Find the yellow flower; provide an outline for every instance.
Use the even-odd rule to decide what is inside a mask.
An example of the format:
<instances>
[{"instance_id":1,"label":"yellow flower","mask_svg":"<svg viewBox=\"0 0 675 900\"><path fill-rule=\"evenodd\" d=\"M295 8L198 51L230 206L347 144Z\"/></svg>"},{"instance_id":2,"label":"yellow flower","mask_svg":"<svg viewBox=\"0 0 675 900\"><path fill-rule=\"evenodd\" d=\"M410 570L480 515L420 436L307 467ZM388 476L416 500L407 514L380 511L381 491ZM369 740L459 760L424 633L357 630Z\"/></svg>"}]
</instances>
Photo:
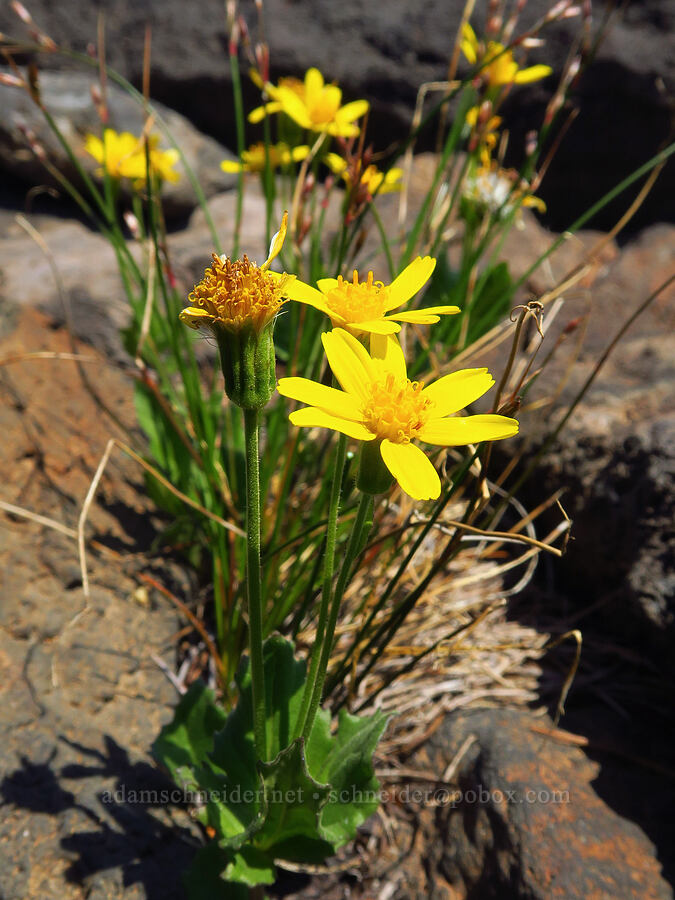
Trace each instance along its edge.
<instances>
[{"instance_id":1,"label":"yellow flower","mask_svg":"<svg viewBox=\"0 0 675 900\"><path fill-rule=\"evenodd\" d=\"M213 265L206 269L204 277L193 289L187 298L192 305L182 310L180 320L192 328L208 327L216 335L221 327L231 332L238 332L251 327L259 334L274 318L288 296L288 289L296 277L269 271L270 262L281 252L287 229L287 213L284 213L280 229L272 240L268 259L259 267L245 255L243 259L235 260L213 254Z\"/></svg>"},{"instance_id":2,"label":"yellow flower","mask_svg":"<svg viewBox=\"0 0 675 900\"><path fill-rule=\"evenodd\" d=\"M249 121L256 122L273 112L284 112L304 129L347 138L357 136L360 128L354 122L368 111L369 103L364 100L354 101L342 106L342 90L333 84L325 84L323 76L317 68L310 68L306 73L304 82L300 82L296 79L281 80L277 86L266 84L265 89L271 98L270 102L252 112L249 116Z\"/></svg>"},{"instance_id":3,"label":"yellow flower","mask_svg":"<svg viewBox=\"0 0 675 900\"><path fill-rule=\"evenodd\" d=\"M497 134L502 121L501 116L489 116L486 120L482 120L480 114L480 109L477 105L468 109L465 120L478 140L480 147L486 147L490 152L494 149L497 143Z\"/></svg>"},{"instance_id":4,"label":"yellow flower","mask_svg":"<svg viewBox=\"0 0 675 900\"><path fill-rule=\"evenodd\" d=\"M546 210L545 203L539 198L528 192L526 183L519 184L519 176L516 171L501 168L497 162L491 159L487 150L483 148L481 155L482 164L469 171L462 187L462 198L476 208L479 216L486 212L504 219L518 207L522 206L535 208L541 212Z\"/></svg>"},{"instance_id":5,"label":"yellow flower","mask_svg":"<svg viewBox=\"0 0 675 900\"><path fill-rule=\"evenodd\" d=\"M485 369L466 369L447 375L426 387L422 383L409 381L403 353L395 336L377 336L372 337L370 355L355 337L340 328L321 336L329 364L343 391L299 377L281 378L277 388L282 395L311 405L290 413L290 421L297 426L330 428L362 442L378 442L382 461L404 491L416 500L436 499L440 494L441 484L436 470L424 452L411 441L416 440L439 446L453 446L511 437L519 431L516 419L494 414L463 416L453 415L484 394L495 382Z\"/></svg>"},{"instance_id":6,"label":"yellow flower","mask_svg":"<svg viewBox=\"0 0 675 900\"><path fill-rule=\"evenodd\" d=\"M514 83L521 84L533 82L546 77L552 73L551 67L544 65L537 65L521 70L513 57L513 53L497 41L488 41L486 45L478 40L474 31L469 23L465 23L462 32L461 49L470 64L480 64L480 74L487 82L490 87L498 87Z\"/></svg>"},{"instance_id":7,"label":"yellow flower","mask_svg":"<svg viewBox=\"0 0 675 900\"><path fill-rule=\"evenodd\" d=\"M150 169L152 173L158 176L163 181L168 181L174 183L178 182L181 175L173 170L173 166L179 161L180 157L178 150L171 148L167 150L160 150L157 146L159 139L155 136L151 135L149 139L150 145L149 153L150 161ZM145 159L145 152L143 156Z\"/></svg>"},{"instance_id":8,"label":"yellow flower","mask_svg":"<svg viewBox=\"0 0 675 900\"><path fill-rule=\"evenodd\" d=\"M400 322L419 324L433 324L439 321L439 316L460 313L458 306L439 306L387 315L407 302L420 290L430 277L437 261L430 257L416 257L390 285L374 281L373 271L369 272L366 281L359 282L357 270L354 270L352 281L345 281L342 277L321 279L317 282L318 290L297 280L289 287L289 295L291 299L308 304L320 310L330 317L333 326L342 328L357 336L364 333L385 335L400 332Z\"/></svg>"},{"instance_id":9,"label":"yellow flower","mask_svg":"<svg viewBox=\"0 0 675 900\"><path fill-rule=\"evenodd\" d=\"M265 144L261 142L253 145L247 150L243 151L241 161L227 160L222 161L220 166L223 171L228 173L249 172L264 172L266 167L266 158L269 157L269 164L271 169L288 166L292 163L303 160L308 155L310 147L306 146L299 146L291 149L287 144L282 142L269 146L266 155Z\"/></svg>"},{"instance_id":10,"label":"yellow flower","mask_svg":"<svg viewBox=\"0 0 675 900\"><path fill-rule=\"evenodd\" d=\"M85 149L101 166L96 172L102 176L106 170L111 177L126 177L137 179L145 176L145 159L142 153L142 143L139 138L128 132L117 133L112 129L104 129L103 140L92 134L87 134L85 138Z\"/></svg>"},{"instance_id":11,"label":"yellow flower","mask_svg":"<svg viewBox=\"0 0 675 900\"><path fill-rule=\"evenodd\" d=\"M85 150L101 165L96 174L101 175L106 171L113 178L129 178L139 184L147 180L147 165L145 147L142 139L128 132L117 133L112 129L105 129L103 140L92 134L87 134L85 138ZM157 135L151 135L148 139L150 164L151 171L163 180L175 182L179 180L179 174L172 169L179 158L178 150L173 149L163 151L158 148L159 139Z\"/></svg>"},{"instance_id":12,"label":"yellow flower","mask_svg":"<svg viewBox=\"0 0 675 900\"><path fill-rule=\"evenodd\" d=\"M395 167L383 173L374 165L368 165L360 176L359 184L365 188L368 194L372 196L376 193L384 193L401 190L400 180L404 170ZM325 161L334 174L343 178L348 188L352 188L352 181L347 160L335 153L329 152L325 157Z\"/></svg>"},{"instance_id":13,"label":"yellow flower","mask_svg":"<svg viewBox=\"0 0 675 900\"><path fill-rule=\"evenodd\" d=\"M275 96L276 92L282 88L296 93L299 97L304 98L305 88L303 81L294 77L281 77L276 87L269 83L265 84L256 70L251 70L250 74L253 81L262 91L263 87L269 96ZM267 115L271 115L282 111L282 106L279 100L273 100L251 111L248 117L248 121L253 124L261 122Z\"/></svg>"}]
</instances>

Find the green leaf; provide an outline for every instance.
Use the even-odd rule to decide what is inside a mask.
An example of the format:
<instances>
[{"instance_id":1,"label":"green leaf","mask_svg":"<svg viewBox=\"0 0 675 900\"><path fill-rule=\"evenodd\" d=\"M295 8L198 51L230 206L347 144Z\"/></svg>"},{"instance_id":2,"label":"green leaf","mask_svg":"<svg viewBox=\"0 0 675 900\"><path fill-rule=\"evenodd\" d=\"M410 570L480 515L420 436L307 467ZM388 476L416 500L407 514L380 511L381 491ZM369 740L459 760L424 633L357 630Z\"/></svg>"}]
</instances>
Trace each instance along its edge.
<instances>
[{"instance_id":1,"label":"green leaf","mask_svg":"<svg viewBox=\"0 0 675 900\"><path fill-rule=\"evenodd\" d=\"M226 720L226 713L216 702L213 692L201 681L195 681L181 699L174 712L173 720L163 728L153 745L152 752L156 760L168 770L178 786L195 786L194 772L206 759L214 744L214 736L223 726Z\"/></svg>"},{"instance_id":2,"label":"green leaf","mask_svg":"<svg viewBox=\"0 0 675 900\"><path fill-rule=\"evenodd\" d=\"M330 785L320 783L310 776L306 763L303 738L299 738L283 751L270 763L260 763L265 792L265 824L254 838L256 846L276 856L274 849L277 845L291 846L296 839L303 838L320 843L319 815L330 797ZM332 846L324 842L322 858L332 853Z\"/></svg>"},{"instance_id":3,"label":"green leaf","mask_svg":"<svg viewBox=\"0 0 675 900\"><path fill-rule=\"evenodd\" d=\"M229 856L216 843L212 842L199 850L195 856L190 866L183 876L183 881L189 900L249 900L249 890L242 884L226 883L222 875L228 865Z\"/></svg>"},{"instance_id":4,"label":"green leaf","mask_svg":"<svg viewBox=\"0 0 675 900\"><path fill-rule=\"evenodd\" d=\"M213 751L209 757L209 771L203 770L197 774L204 789L214 792L222 799L207 802L207 819L220 836L222 845L237 850L262 828L265 817L265 789L258 770L253 731L252 689L249 662L245 658L236 677L240 692L237 704L213 742ZM299 711L305 679L305 667L303 662L295 659L293 644L275 634L264 643L263 660L266 687L267 729L267 742L270 755L276 757L290 745L293 727Z\"/></svg>"},{"instance_id":5,"label":"green leaf","mask_svg":"<svg viewBox=\"0 0 675 900\"><path fill-rule=\"evenodd\" d=\"M330 748L313 748L313 754L323 756L316 768L310 763L310 769L318 779L331 784L330 802L322 809L321 819L322 835L338 848L353 838L359 825L375 812L379 804L379 782L374 773L372 758L376 745L387 723L387 716L379 711L368 717L357 717L341 709L337 734L332 738Z\"/></svg>"},{"instance_id":6,"label":"green leaf","mask_svg":"<svg viewBox=\"0 0 675 900\"><path fill-rule=\"evenodd\" d=\"M253 887L260 884L273 884L275 880L274 860L265 852L255 847L248 845L235 852L232 859L225 870L224 877L230 881Z\"/></svg>"},{"instance_id":7,"label":"green leaf","mask_svg":"<svg viewBox=\"0 0 675 900\"><path fill-rule=\"evenodd\" d=\"M221 847L237 851L263 826L263 791L261 777L253 770L252 775L256 780L244 787L213 764L208 764L195 771L195 778L205 798L205 806L201 816L203 823L212 826L219 837Z\"/></svg>"}]
</instances>

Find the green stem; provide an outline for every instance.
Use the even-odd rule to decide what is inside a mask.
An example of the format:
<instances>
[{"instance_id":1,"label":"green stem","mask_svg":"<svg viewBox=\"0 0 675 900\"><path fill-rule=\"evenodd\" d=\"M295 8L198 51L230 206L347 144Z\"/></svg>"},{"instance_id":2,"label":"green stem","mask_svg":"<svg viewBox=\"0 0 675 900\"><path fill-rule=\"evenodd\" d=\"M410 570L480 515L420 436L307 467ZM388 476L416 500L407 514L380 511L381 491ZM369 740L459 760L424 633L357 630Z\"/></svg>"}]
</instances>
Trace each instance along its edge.
<instances>
[{"instance_id":1,"label":"green stem","mask_svg":"<svg viewBox=\"0 0 675 900\"><path fill-rule=\"evenodd\" d=\"M343 563L332 599L331 603L329 619L322 645L318 669L318 676L314 684L308 714L302 732L305 739L309 737L321 699L334 637L340 605L350 576L354 561L362 548L368 521L373 505L372 495L361 493L355 523L350 536Z\"/></svg>"},{"instance_id":2,"label":"green stem","mask_svg":"<svg viewBox=\"0 0 675 900\"><path fill-rule=\"evenodd\" d=\"M260 559L261 532L259 458L258 451L258 410L244 409L246 471L247 525L247 566L246 573L249 625L249 648L251 672L255 741L258 758L265 762L267 758L265 692L263 660L262 607L262 585Z\"/></svg>"},{"instance_id":3,"label":"green stem","mask_svg":"<svg viewBox=\"0 0 675 900\"><path fill-rule=\"evenodd\" d=\"M307 677L300 710L295 728L295 737L299 736L303 731L309 712L326 637L326 628L329 610L334 569L338 511L343 473L345 464L347 439L345 435L340 434L336 453L329 507L324 558L322 596L316 632L316 639L312 653L309 673Z\"/></svg>"}]
</instances>

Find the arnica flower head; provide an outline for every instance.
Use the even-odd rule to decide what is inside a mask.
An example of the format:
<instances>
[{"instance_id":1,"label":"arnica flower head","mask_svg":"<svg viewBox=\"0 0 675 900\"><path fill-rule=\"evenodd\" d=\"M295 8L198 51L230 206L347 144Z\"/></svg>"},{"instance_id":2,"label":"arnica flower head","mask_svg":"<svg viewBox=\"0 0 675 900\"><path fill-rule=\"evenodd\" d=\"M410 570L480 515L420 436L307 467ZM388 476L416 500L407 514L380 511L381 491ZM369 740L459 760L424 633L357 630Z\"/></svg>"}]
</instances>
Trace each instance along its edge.
<instances>
[{"instance_id":1,"label":"arnica flower head","mask_svg":"<svg viewBox=\"0 0 675 900\"><path fill-rule=\"evenodd\" d=\"M288 296L287 291L295 276L271 272L268 267L282 249L287 229L288 213L284 213L280 229L272 240L268 257L260 267L245 256L241 259L235 260L213 254L213 265L206 269L204 277L193 289L188 298L191 305L180 313L180 320L194 329L207 327L217 339L227 396L242 409L263 409L275 390L275 352L273 338L274 319Z\"/></svg>"},{"instance_id":2,"label":"arnica flower head","mask_svg":"<svg viewBox=\"0 0 675 900\"><path fill-rule=\"evenodd\" d=\"M461 48L467 60L473 65L477 64L481 66L480 74L485 80L490 88L500 87L512 84L520 84L529 83L543 79L552 73L551 67L544 65L537 65L527 68L521 69L514 59L512 51L505 48L501 43L494 41L483 42L479 41L473 29L469 23L465 23L462 30L462 37Z\"/></svg>"},{"instance_id":3,"label":"arnica flower head","mask_svg":"<svg viewBox=\"0 0 675 900\"><path fill-rule=\"evenodd\" d=\"M419 291L429 279L435 267L436 260L430 257L416 257L390 285L374 280L373 271L369 272L365 281L359 281L358 271L354 269L352 281L341 278L323 278L317 282L318 290L297 280L289 287L289 295L291 299L313 306L326 314L331 320L332 325L346 330L356 336L366 333L385 335L400 332L400 323L433 324L439 321L439 316L460 313L458 306L439 306L400 312L395 312Z\"/></svg>"},{"instance_id":4,"label":"arnica flower head","mask_svg":"<svg viewBox=\"0 0 675 900\"><path fill-rule=\"evenodd\" d=\"M343 390L330 387L299 377L281 378L277 388L282 395L311 405L290 413L290 421L296 426L329 428L372 445L390 474L407 494L418 500L437 499L442 487L436 469L425 454L413 441L446 447L511 437L518 432L518 422L514 419L495 414L456 416L458 412L488 391L495 382L485 368L461 370L443 377L425 387L422 382L410 381L403 353L397 339L392 336L373 336L370 354L355 337L340 328L321 336L330 367Z\"/></svg>"},{"instance_id":5,"label":"arnica flower head","mask_svg":"<svg viewBox=\"0 0 675 900\"><path fill-rule=\"evenodd\" d=\"M142 183L147 180L147 160L143 139L128 132L118 133L112 129L104 129L103 140L92 134L87 134L85 138L85 150L101 165L96 174L103 175L105 170L112 178L128 178L137 183ZM150 164L151 173L165 181L177 182L181 176L172 169L180 157L176 149L160 150L158 135L150 135L148 139Z\"/></svg>"},{"instance_id":6,"label":"arnica flower head","mask_svg":"<svg viewBox=\"0 0 675 900\"><path fill-rule=\"evenodd\" d=\"M226 173L251 172L259 173L265 171L268 159L271 170L288 167L292 163L303 161L311 150L307 145L291 148L285 143L281 142L269 145L267 149L264 143L260 142L253 145L247 150L243 151L241 161L229 160L221 161L220 168Z\"/></svg>"},{"instance_id":7,"label":"arnica flower head","mask_svg":"<svg viewBox=\"0 0 675 900\"><path fill-rule=\"evenodd\" d=\"M323 76L317 68L310 68L305 75L304 82L280 81L277 86L266 84L265 89L271 98L271 102L253 111L249 116L249 121L254 122L258 121L271 112L283 112L303 128L311 131L327 133L332 136L348 138L357 136L360 130L355 121L367 112L369 105L366 100L357 100L342 106L342 90L335 84L325 84Z\"/></svg>"},{"instance_id":8,"label":"arnica flower head","mask_svg":"<svg viewBox=\"0 0 675 900\"><path fill-rule=\"evenodd\" d=\"M462 204L465 215L481 217L487 213L497 216L501 219L508 217L514 210L522 206L534 208L543 213L546 208L544 201L529 192L526 185L520 182L520 176L516 171L501 168L496 160L490 159L488 152L483 148L480 165L469 170L462 187Z\"/></svg>"},{"instance_id":9,"label":"arnica flower head","mask_svg":"<svg viewBox=\"0 0 675 900\"><path fill-rule=\"evenodd\" d=\"M402 169L394 167L390 169L385 173L379 170L374 164L365 167L359 178L359 186L362 186L371 197L377 193L386 193L401 190L401 180L403 173ZM343 178L348 189L352 188L352 178L347 161L336 153L329 152L324 158L327 165L335 175Z\"/></svg>"},{"instance_id":10,"label":"arnica flower head","mask_svg":"<svg viewBox=\"0 0 675 900\"><path fill-rule=\"evenodd\" d=\"M296 277L292 275L280 274L269 271L270 264L281 250L286 236L288 215L284 213L279 232L272 239L268 257L260 267L245 254L242 259L230 260L227 256L212 254L213 265L206 269L203 279L195 286L188 296L191 305L180 312L180 320L194 329L205 327L216 331L223 328L234 333L250 327L258 333L276 316L288 295L288 289Z\"/></svg>"}]
</instances>

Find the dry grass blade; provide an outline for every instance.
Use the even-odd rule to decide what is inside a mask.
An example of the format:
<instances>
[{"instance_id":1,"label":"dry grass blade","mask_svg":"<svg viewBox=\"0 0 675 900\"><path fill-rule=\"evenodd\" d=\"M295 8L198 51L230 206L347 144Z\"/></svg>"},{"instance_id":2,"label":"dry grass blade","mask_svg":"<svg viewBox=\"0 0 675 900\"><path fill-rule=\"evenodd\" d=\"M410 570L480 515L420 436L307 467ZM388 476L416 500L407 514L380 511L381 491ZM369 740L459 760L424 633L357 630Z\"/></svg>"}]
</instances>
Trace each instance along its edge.
<instances>
[{"instance_id":1,"label":"dry grass blade","mask_svg":"<svg viewBox=\"0 0 675 900\"><path fill-rule=\"evenodd\" d=\"M32 361L38 359L47 359L68 360L82 362L93 362L97 361L94 357L81 354L73 353L50 351L33 351L0 358L0 367L17 362L28 361Z\"/></svg>"},{"instance_id":2,"label":"dry grass blade","mask_svg":"<svg viewBox=\"0 0 675 900\"><path fill-rule=\"evenodd\" d=\"M88 491L83 505L78 524L78 542L83 589L85 597L85 606L89 596L89 584L86 563L84 532L88 511L114 446L132 458L155 478L168 490L184 503L220 525L227 530L241 537L245 537L245 532L237 526L233 525L207 509L177 489L156 469L148 463L136 452L117 438L111 438L108 442Z\"/></svg>"},{"instance_id":3,"label":"dry grass blade","mask_svg":"<svg viewBox=\"0 0 675 900\"><path fill-rule=\"evenodd\" d=\"M144 582L160 592L164 596L172 602L184 615L202 638L214 662L214 664L222 682L226 675L221 658L212 639L203 624L193 612L183 602L164 586L155 579L145 574L141 573L140 577Z\"/></svg>"},{"instance_id":4,"label":"dry grass blade","mask_svg":"<svg viewBox=\"0 0 675 900\"><path fill-rule=\"evenodd\" d=\"M64 525L56 520L43 516L21 507L16 506L10 503L0 500L0 509L4 510L12 515L21 517L45 526L57 531L73 539L77 539L79 535L77 531Z\"/></svg>"},{"instance_id":5,"label":"dry grass blade","mask_svg":"<svg viewBox=\"0 0 675 900\"><path fill-rule=\"evenodd\" d=\"M545 649L553 649L569 638L575 639L576 647L575 656L569 670L562 687L559 698L554 719L554 725L557 726L560 719L564 713L564 706L579 665L582 647L582 635L580 629L574 629L550 641Z\"/></svg>"}]
</instances>

